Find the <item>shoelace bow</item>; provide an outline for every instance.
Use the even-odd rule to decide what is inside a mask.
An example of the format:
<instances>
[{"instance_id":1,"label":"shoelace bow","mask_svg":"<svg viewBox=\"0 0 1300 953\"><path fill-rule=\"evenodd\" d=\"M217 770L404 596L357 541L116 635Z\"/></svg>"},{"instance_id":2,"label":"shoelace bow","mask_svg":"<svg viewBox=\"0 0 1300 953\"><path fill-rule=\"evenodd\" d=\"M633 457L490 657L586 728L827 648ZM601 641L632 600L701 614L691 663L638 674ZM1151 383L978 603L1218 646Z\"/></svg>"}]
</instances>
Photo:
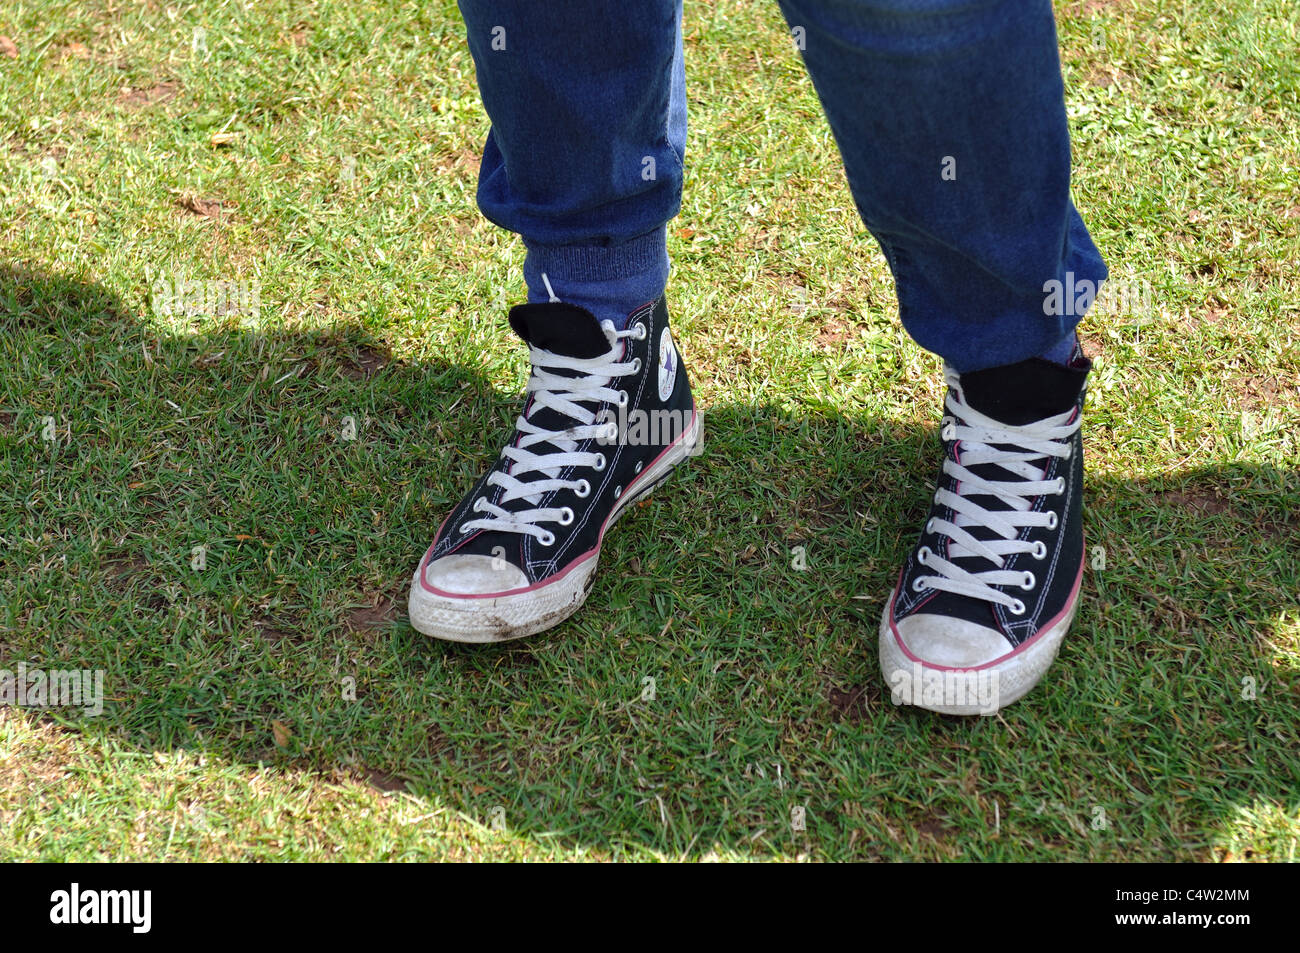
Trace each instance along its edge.
<instances>
[{"instance_id":1,"label":"shoelace bow","mask_svg":"<svg viewBox=\"0 0 1300 953\"><path fill-rule=\"evenodd\" d=\"M938 589L1001 605L1017 616L1027 611L1024 602L994 587L1016 586L1029 591L1037 582L1032 572L1004 570L1008 556L1028 552L1038 559L1046 557L1046 545L1019 538L1022 528L1038 527L1056 528L1058 518L1054 512L1032 511L1032 497L1064 492L1064 478L1042 480L1051 457L1067 459L1073 454L1071 440L1082 420L1072 419L1075 409L1021 426L1003 425L960 400L957 375L949 370L947 377L950 388L945 405L951 416L943 419L943 440L961 442L960 463L948 457L942 471L958 483L957 493L941 486L935 494L935 503L955 511L953 519L932 518L926 530L951 539L946 558L923 546L917 559L936 575L917 577L914 587ZM1016 479L992 480L972 472L971 467L995 463ZM954 558L981 556L997 568L976 573L954 563ZM993 496L1008 508L991 511L970 498L975 496ZM967 527L981 527L991 531L995 538L981 541Z\"/></svg>"},{"instance_id":2,"label":"shoelace bow","mask_svg":"<svg viewBox=\"0 0 1300 953\"><path fill-rule=\"evenodd\" d=\"M510 511L503 505L521 499L536 505L544 493L571 488L581 498L591 493L591 483L585 479L558 479L561 469L571 466L603 471L607 460L601 452L575 450L580 442L593 438L612 439L618 435L616 422L597 423L597 412L581 405L611 401L622 406L628 395L610 386L616 378L639 372L641 361L619 361L618 342L626 338L643 340L648 332L643 324L619 332L610 321L600 323L611 348L607 354L588 359L569 357L534 347L530 348L532 372L526 391L534 397L516 422L518 437L504 448L501 454L512 462L506 471L492 472L487 484L504 490L496 504L480 497L473 503L473 511L491 514L464 523L459 530L464 534L476 529L532 535L545 547L555 542L554 534L538 524L553 522L569 526L575 515L571 507L531 507ZM576 423L564 430L551 430L535 425L529 418L547 407ZM520 479L531 473L541 474L530 479ZM574 377L554 372L573 371Z\"/></svg>"}]
</instances>

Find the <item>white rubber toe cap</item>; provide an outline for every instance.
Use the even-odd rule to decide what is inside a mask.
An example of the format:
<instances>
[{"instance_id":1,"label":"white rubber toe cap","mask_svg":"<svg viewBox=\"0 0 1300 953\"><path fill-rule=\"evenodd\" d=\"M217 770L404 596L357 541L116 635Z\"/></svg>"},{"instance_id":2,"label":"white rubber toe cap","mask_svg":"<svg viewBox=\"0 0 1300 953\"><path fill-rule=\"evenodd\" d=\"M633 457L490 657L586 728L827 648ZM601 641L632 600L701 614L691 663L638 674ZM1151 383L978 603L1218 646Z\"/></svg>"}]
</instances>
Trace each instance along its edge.
<instances>
[{"instance_id":1,"label":"white rubber toe cap","mask_svg":"<svg viewBox=\"0 0 1300 953\"><path fill-rule=\"evenodd\" d=\"M527 587L530 583L522 571L505 560L479 554L454 554L432 561L425 567L424 578L427 584L445 593L456 595L489 595Z\"/></svg>"},{"instance_id":2,"label":"white rubber toe cap","mask_svg":"<svg viewBox=\"0 0 1300 953\"><path fill-rule=\"evenodd\" d=\"M964 620L933 614L919 613L895 622L899 638L910 654L925 664L954 668L977 668L994 662L1013 651L1012 646L1002 634L993 629Z\"/></svg>"}]
</instances>

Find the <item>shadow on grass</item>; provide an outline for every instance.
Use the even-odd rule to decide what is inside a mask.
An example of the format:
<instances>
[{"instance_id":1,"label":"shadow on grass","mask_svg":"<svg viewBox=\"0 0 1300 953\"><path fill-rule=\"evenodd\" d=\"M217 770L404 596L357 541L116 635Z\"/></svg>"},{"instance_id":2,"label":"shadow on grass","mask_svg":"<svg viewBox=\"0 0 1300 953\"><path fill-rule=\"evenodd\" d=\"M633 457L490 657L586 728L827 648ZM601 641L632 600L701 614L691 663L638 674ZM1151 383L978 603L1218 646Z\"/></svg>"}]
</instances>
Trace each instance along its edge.
<instances>
[{"instance_id":1,"label":"shadow on grass","mask_svg":"<svg viewBox=\"0 0 1300 953\"><path fill-rule=\"evenodd\" d=\"M5 592L0 664L104 670L108 703L100 718L49 715L89 736L112 736L144 750L196 749L233 761L407 791L545 844L694 857L717 851L843 858L1191 858L1229 843L1244 811L1296 808L1295 667L1282 646L1297 615L1297 472L1256 464L1211 465L1139 480L1090 476L1086 519L1090 545L1105 548L1105 567L1089 571L1079 618L1046 682L995 720L956 720L893 707L875 664L876 618L927 507L938 447L934 433L871 417L733 404L705 406L706 450L611 534L586 609L570 622L522 643L483 648L437 643L413 632L403 618L410 573L443 515L495 455L519 406L471 368L447 361L405 364L352 324L321 332L254 333L238 324L193 335L169 335L102 289L70 278L0 269L0 329L7 378L0 383L0 477L13 494L2 523Z\"/></svg>"}]
</instances>

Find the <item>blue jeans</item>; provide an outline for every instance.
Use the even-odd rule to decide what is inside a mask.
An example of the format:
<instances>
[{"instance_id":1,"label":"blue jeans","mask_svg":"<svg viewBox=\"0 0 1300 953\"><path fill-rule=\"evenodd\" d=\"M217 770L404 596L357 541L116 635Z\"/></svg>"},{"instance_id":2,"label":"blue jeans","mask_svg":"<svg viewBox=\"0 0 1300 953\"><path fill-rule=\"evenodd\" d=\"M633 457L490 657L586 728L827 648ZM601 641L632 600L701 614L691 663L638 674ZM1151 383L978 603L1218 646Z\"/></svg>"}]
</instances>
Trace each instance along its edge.
<instances>
[{"instance_id":1,"label":"blue jeans","mask_svg":"<svg viewBox=\"0 0 1300 953\"><path fill-rule=\"evenodd\" d=\"M896 282L901 320L912 338L962 372L1010 364L1044 352L1072 334L1081 314L1045 307L1046 282L1104 281L1107 269L1069 195L1070 148L1051 0L778 0L830 121L860 216L883 250ZM679 211L687 131L680 0L562 0L460 0L483 101L492 123L481 165L478 202L486 218L523 236L526 247L525 275L532 289L540 272L567 282L663 284L667 279L666 224Z\"/></svg>"}]
</instances>

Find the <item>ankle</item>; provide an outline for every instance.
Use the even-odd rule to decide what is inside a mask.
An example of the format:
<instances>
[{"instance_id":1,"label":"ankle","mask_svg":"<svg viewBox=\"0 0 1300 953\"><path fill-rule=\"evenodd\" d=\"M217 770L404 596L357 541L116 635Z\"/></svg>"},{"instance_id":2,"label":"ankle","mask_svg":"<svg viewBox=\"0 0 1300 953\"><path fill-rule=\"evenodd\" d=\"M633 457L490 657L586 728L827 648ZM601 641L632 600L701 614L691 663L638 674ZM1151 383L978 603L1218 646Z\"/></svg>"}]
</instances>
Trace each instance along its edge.
<instances>
[{"instance_id":1,"label":"ankle","mask_svg":"<svg viewBox=\"0 0 1300 953\"><path fill-rule=\"evenodd\" d=\"M587 310L600 322L611 321L616 330L625 330L628 316L643 305L656 302L663 295L664 283L657 275L631 277L594 282L580 282L568 280L542 272L533 280L528 280L528 302L532 304L560 302Z\"/></svg>"},{"instance_id":2,"label":"ankle","mask_svg":"<svg viewBox=\"0 0 1300 953\"><path fill-rule=\"evenodd\" d=\"M529 244L524 264L529 303L560 302L586 308L600 321L610 320L618 330L624 330L629 313L648 303L654 303L663 295L670 269L666 246L666 228L661 228L632 241L613 246L549 246Z\"/></svg>"},{"instance_id":3,"label":"ankle","mask_svg":"<svg viewBox=\"0 0 1300 953\"><path fill-rule=\"evenodd\" d=\"M1042 359L1067 367L1072 366L1077 360L1083 356L1079 340L1076 332L1072 329L1067 335L1050 348L1039 355Z\"/></svg>"}]
</instances>

